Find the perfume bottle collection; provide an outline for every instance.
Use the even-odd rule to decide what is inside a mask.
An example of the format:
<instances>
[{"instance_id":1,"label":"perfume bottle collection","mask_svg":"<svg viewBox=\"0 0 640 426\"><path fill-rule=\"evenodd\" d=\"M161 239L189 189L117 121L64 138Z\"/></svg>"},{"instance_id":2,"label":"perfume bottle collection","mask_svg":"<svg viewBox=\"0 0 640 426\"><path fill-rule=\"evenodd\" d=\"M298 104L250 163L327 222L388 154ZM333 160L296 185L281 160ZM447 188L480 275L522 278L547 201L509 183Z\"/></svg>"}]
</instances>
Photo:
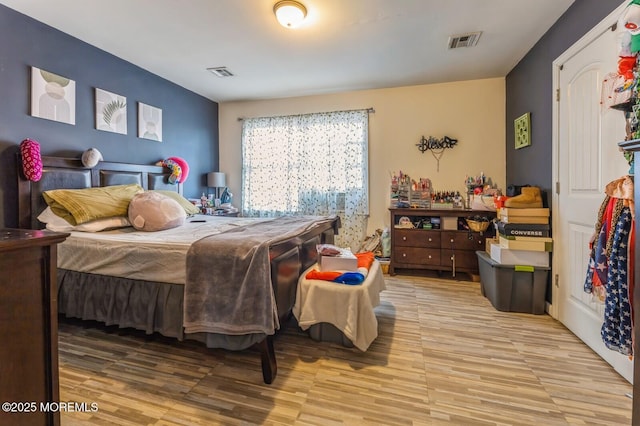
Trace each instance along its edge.
<instances>
[{"instance_id":1,"label":"perfume bottle collection","mask_svg":"<svg viewBox=\"0 0 640 426\"><path fill-rule=\"evenodd\" d=\"M202 214L215 215L225 215L238 212L238 210L231 204L232 194L227 187L225 188L219 198L214 198L214 194L207 195L203 192L200 199L200 205L199 205Z\"/></svg>"}]
</instances>

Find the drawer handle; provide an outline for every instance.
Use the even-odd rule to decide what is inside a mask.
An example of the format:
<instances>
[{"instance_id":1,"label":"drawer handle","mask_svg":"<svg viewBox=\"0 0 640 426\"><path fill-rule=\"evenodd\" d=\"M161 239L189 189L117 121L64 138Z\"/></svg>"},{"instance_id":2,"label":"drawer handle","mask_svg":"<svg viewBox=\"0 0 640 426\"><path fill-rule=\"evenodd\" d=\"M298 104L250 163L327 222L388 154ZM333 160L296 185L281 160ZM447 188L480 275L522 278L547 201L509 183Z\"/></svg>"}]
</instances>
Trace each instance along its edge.
<instances>
[{"instance_id":1,"label":"drawer handle","mask_svg":"<svg viewBox=\"0 0 640 426\"><path fill-rule=\"evenodd\" d=\"M406 241L407 240L406 236L404 236L402 237L403 241Z\"/></svg>"},{"instance_id":2,"label":"drawer handle","mask_svg":"<svg viewBox=\"0 0 640 426\"><path fill-rule=\"evenodd\" d=\"M453 243L454 243L454 239L451 239L450 242Z\"/></svg>"},{"instance_id":3,"label":"drawer handle","mask_svg":"<svg viewBox=\"0 0 640 426\"><path fill-rule=\"evenodd\" d=\"M431 259L433 257L430 255L429 254L428 259Z\"/></svg>"},{"instance_id":4,"label":"drawer handle","mask_svg":"<svg viewBox=\"0 0 640 426\"><path fill-rule=\"evenodd\" d=\"M404 254L403 252L402 257L406 257L407 256L405 252Z\"/></svg>"},{"instance_id":5,"label":"drawer handle","mask_svg":"<svg viewBox=\"0 0 640 426\"><path fill-rule=\"evenodd\" d=\"M432 242L432 238L428 238L428 241L431 242Z\"/></svg>"}]
</instances>

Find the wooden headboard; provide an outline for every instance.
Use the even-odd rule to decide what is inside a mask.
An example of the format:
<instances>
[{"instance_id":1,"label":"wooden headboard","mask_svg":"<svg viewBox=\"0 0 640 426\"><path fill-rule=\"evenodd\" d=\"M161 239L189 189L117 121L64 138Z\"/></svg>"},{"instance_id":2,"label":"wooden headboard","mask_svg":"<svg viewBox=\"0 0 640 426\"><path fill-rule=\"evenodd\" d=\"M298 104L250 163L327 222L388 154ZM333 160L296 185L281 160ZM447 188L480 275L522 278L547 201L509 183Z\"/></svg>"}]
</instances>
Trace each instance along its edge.
<instances>
[{"instance_id":1,"label":"wooden headboard","mask_svg":"<svg viewBox=\"0 0 640 426\"><path fill-rule=\"evenodd\" d=\"M79 159L46 156L42 156L43 168L42 178L36 182L28 180L22 172L22 161L18 153L17 159L18 165L18 227L26 229L39 229L44 226L37 220L37 216L47 207L42 195L44 191L55 189L77 189L136 183L148 190L154 189L171 190L182 194L182 184L169 184L168 179L172 170L161 166L108 162L99 162L94 168L86 168Z\"/></svg>"}]
</instances>

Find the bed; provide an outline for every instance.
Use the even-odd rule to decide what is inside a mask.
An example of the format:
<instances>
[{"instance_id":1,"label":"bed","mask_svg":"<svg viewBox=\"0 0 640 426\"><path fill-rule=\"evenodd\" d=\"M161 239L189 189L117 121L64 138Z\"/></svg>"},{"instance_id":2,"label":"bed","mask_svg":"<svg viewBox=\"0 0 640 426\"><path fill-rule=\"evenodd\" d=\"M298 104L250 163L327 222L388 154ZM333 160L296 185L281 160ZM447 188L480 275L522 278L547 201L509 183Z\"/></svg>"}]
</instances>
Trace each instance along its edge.
<instances>
[{"instance_id":1,"label":"bed","mask_svg":"<svg viewBox=\"0 0 640 426\"><path fill-rule=\"evenodd\" d=\"M276 378L277 368L273 340L275 331L292 313L299 275L316 261L316 244L331 243L340 226L338 217L312 217L296 219L300 224L274 238L277 220L272 222L262 219L219 217L200 215L197 224L188 218L185 224L173 229L147 233L129 228L92 233L73 231L67 240L58 247L58 307L61 315L142 330L149 334L157 332L170 338L201 340L207 347L234 350L257 349L260 353L263 379L268 385ZM257 274L244 276L246 283L266 281L269 287L268 291L244 292L245 298L233 302L245 309L272 297L274 305L275 327L243 332L243 328L232 323L212 331L192 324L185 306L194 304L194 293L184 284L194 277L184 261L190 262L195 246L205 241L219 246L197 246L215 253L215 259L230 259L231 252L218 247L228 247L230 239L243 239L246 232L267 249L266 268L257 269ZM36 218L47 206L42 193L55 189L77 189L137 184L146 190L166 190L182 194L182 184L168 184L169 169L158 166L108 162L100 162L93 168L85 168L79 159L42 156L43 172L40 181L32 182L18 171L18 219L20 228L39 229L45 226ZM203 274L217 286L224 274ZM205 305L208 312L218 310L213 302ZM18 156L18 170L21 170L21 160Z\"/></svg>"}]
</instances>

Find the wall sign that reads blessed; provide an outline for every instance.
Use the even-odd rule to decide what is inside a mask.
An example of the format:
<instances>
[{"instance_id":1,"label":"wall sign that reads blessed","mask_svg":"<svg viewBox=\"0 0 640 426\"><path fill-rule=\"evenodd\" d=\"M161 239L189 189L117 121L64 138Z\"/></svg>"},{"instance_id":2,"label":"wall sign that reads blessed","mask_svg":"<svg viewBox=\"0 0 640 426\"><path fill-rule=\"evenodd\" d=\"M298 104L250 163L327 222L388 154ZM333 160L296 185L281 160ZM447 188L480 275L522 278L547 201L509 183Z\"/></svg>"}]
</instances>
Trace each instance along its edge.
<instances>
[{"instance_id":1,"label":"wall sign that reads blessed","mask_svg":"<svg viewBox=\"0 0 640 426\"><path fill-rule=\"evenodd\" d=\"M436 160L437 162L437 171L439 171L439 162L446 148L453 148L457 144L458 140L445 136L440 139L430 136L426 139L423 135L420 142L416 145L421 153L423 153L426 151L430 151Z\"/></svg>"}]
</instances>

